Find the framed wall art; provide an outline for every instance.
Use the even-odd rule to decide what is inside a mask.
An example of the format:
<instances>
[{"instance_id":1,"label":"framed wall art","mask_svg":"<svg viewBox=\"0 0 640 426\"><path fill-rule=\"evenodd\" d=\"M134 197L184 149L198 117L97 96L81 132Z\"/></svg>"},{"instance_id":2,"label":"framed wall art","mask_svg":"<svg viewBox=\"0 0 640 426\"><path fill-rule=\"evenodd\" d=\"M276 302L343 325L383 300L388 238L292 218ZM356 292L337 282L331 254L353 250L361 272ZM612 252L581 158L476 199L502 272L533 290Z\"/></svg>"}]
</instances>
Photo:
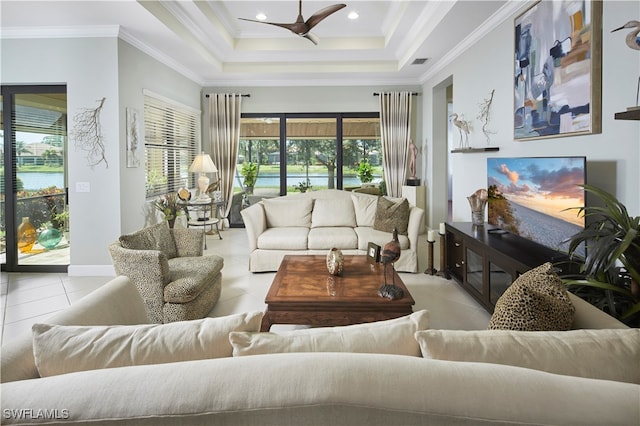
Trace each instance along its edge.
<instances>
[{"instance_id":1,"label":"framed wall art","mask_svg":"<svg viewBox=\"0 0 640 426\"><path fill-rule=\"evenodd\" d=\"M515 19L514 122L514 140L523 140L597 133L601 133L601 73L602 1L578 0L569 2L551 1L539 1Z\"/></svg>"},{"instance_id":2,"label":"framed wall art","mask_svg":"<svg viewBox=\"0 0 640 426\"><path fill-rule=\"evenodd\" d=\"M126 124L127 128L126 147L126 162L128 168L135 168L139 166L140 162L139 158L140 138L140 134L138 112L135 108L126 108Z\"/></svg>"}]
</instances>

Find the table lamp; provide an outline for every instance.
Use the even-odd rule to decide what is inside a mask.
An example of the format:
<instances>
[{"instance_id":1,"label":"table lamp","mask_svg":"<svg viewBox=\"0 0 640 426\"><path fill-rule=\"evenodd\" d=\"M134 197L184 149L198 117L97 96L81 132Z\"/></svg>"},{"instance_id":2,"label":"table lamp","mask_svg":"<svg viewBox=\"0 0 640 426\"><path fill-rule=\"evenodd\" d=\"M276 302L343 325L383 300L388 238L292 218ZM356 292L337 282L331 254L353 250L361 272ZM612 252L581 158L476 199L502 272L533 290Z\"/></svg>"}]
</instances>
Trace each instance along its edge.
<instances>
[{"instance_id":1,"label":"table lamp","mask_svg":"<svg viewBox=\"0 0 640 426\"><path fill-rule=\"evenodd\" d=\"M210 180L205 173L214 173L218 171L209 154L202 153L196 156L188 171L194 173L199 173L198 184L199 191L198 200L205 200L209 198L206 193L206 190L209 184Z\"/></svg>"}]
</instances>

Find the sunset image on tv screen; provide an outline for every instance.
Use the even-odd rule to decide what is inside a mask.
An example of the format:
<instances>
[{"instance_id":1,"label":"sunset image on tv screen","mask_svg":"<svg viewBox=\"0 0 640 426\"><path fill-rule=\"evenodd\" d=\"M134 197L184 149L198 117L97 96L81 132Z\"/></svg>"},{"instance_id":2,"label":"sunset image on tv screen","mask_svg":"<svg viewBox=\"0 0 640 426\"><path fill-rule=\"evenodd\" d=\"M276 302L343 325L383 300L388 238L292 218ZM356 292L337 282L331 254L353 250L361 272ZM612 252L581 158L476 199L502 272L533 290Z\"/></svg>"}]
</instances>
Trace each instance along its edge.
<instances>
[{"instance_id":1,"label":"sunset image on tv screen","mask_svg":"<svg viewBox=\"0 0 640 426\"><path fill-rule=\"evenodd\" d=\"M585 157L524 157L520 158L487 158L488 223L501 229L534 241L557 250L567 251L568 245L565 241L584 227L584 219L574 207L583 207L585 203L584 191L579 185L585 184Z\"/></svg>"}]
</instances>

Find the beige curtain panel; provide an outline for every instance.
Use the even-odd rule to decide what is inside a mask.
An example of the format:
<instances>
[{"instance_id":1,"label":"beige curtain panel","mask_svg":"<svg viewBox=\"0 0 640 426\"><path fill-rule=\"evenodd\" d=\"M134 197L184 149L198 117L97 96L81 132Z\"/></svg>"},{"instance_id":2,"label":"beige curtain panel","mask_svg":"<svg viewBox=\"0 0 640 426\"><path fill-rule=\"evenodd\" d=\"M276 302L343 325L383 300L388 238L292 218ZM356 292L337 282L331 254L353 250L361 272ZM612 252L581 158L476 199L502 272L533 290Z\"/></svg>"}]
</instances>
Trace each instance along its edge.
<instances>
[{"instance_id":1,"label":"beige curtain panel","mask_svg":"<svg viewBox=\"0 0 640 426\"><path fill-rule=\"evenodd\" d=\"M212 159L217 168L221 182L220 189L225 199L224 217L228 218L230 212L233 195L233 190L239 146L240 132L241 103L242 99L241 94L214 93L209 95L210 150ZM222 223L224 229L230 225L227 218Z\"/></svg>"},{"instance_id":2,"label":"beige curtain panel","mask_svg":"<svg viewBox=\"0 0 640 426\"><path fill-rule=\"evenodd\" d=\"M388 195L394 197L401 197L402 189L406 178L408 158L408 151L410 142L411 92L383 92L379 94L380 110L380 123L383 155L384 175Z\"/></svg>"}]
</instances>

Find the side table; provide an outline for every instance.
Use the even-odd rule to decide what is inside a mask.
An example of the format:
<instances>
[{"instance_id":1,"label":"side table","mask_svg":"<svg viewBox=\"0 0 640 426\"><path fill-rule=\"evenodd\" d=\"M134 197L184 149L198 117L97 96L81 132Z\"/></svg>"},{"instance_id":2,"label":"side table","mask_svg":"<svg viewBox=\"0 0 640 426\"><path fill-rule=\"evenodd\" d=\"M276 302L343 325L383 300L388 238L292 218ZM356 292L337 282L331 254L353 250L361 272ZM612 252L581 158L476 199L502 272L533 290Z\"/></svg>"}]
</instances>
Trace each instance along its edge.
<instances>
[{"instance_id":1,"label":"side table","mask_svg":"<svg viewBox=\"0 0 640 426\"><path fill-rule=\"evenodd\" d=\"M221 201L214 201L213 199L203 200L196 199L181 203L184 205L187 215L187 227L202 227L205 234L204 243L205 250L207 249L206 234L206 228L209 227L212 234L214 228L221 241L222 237L219 227L220 220L218 217L218 211L223 202ZM191 217L190 212L195 214L194 218Z\"/></svg>"}]
</instances>

